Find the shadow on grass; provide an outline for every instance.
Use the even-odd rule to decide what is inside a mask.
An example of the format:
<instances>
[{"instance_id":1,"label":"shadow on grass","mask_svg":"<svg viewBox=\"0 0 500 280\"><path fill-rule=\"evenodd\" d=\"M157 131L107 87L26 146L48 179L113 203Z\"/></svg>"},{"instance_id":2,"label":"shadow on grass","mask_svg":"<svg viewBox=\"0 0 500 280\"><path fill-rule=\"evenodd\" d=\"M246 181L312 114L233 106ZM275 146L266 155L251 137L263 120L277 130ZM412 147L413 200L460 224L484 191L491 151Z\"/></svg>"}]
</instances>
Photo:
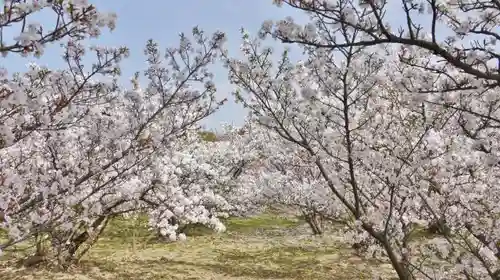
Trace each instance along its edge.
<instances>
[{"instance_id":1,"label":"shadow on grass","mask_svg":"<svg viewBox=\"0 0 500 280\"><path fill-rule=\"evenodd\" d=\"M355 263L345 263L350 261L342 256L345 252L341 247L311 248L296 246L282 246L252 251L229 250L227 251L214 249L214 256L213 261L202 261L160 258L151 260L132 260L124 264L109 263L103 260L86 262L85 266L97 266L102 271L111 273L120 279L176 279L176 275L203 275L203 271L225 276L262 279L336 279L340 280L347 279L369 279L369 274L362 269L358 269ZM321 256L335 255L340 254L339 258L325 261ZM156 273L157 277L169 277L167 278L156 278L152 275L147 276L143 273ZM190 274L193 270L199 273ZM124 265L130 269L124 270Z\"/></svg>"},{"instance_id":2,"label":"shadow on grass","mask_svg":"<svg viewBox=\"0 0 500 280\"><path fill-rule=\"evenodd\" d=\"M285 266L281 265L273 267L259 263L236 262L220 263L199 263L191 261L179 260L167 260L162 259L158 260L135 260L133 265L141 268L138 270L123 270L119 265L102 262L93 262L85 265L97 267L103 272L107 272L120 279L155 279L152 275L146 277L145 273L155 274L159 277L169 277L170 280L175 275L189 275L189 271L209 271L221 275L235 277L248 277L260 279L274 278L285 279L326 279L324 277L331 268L323 266L319 266L317 261L309 260L294 261ZM162 273L155 273L159 267L163 267ZM281 261L282 265L287 261ZM160 279L168 279L166 278L157 278Z\"/></svg>"},{"instance_id":3,"label":"shadow on grass","mask_svg":"<svg viewBox=\"0 0 500 280\"><path fill-rule=\"evenodd\" d=\"M223 266L218 268L234 276L250 276L264 278L284 278L307 279L329 279L324 277L330 274L328 273L335 269L336 263L326 263L320 260L321 256L339 254L342 249L333 247L323 248L310 248L298 246L281 246L250 252L246 252L235 250L221 253L217 259ZM263 268L265 266L274 268L275 269ZM359 277L358 272L355 276Z\"/></svg>"},{"instance_id":4,"label":"shadow on grass","mask_svg":"<svg viewBox=\"0 0 500 280\"><path fill-rule=\"evenodd\" d=\"M183 261L174 261L172 262L184 266L193 266L212 271L219 274L234 277L250 277L258 279L276 278L287 279L311 279L312 274L313 268L315 273L324 275L328 272L328 267L320 267L320 272L314 262L308 262L306 261L302 262L301 267L295 267L292 269L288 269L284 267L271 268L258 264L241 264L243 263L225 264L218 263L210 264L200 264ZM313 279L321 279L319 278L312 278Z\"/></svg>"}]
</instances>

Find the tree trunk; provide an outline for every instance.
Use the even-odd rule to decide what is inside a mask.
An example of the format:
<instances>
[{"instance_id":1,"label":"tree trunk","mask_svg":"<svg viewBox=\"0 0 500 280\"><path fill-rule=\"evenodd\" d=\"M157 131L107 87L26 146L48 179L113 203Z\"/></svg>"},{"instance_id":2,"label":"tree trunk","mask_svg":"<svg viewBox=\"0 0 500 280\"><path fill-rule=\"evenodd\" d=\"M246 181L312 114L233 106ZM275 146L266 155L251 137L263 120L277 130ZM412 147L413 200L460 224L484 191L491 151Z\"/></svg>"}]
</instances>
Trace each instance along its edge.
<instances>
[{"instance_id":1,"label":"tree trunk","mask_svg":"<svg viewBox=\"0 0 500 280\"><path fill-rule=\"evenodd\" d=\"M108 216L103 215L93 222L91 226L93 230L97 231L97 234L92 234L87 230L85 230L79 234L70 239L68 243L64 244L60 244L60 246L63 246L59 252L59 256L58 260L60 265L65 269L69 268L70 265L78 261L90 248L97 240L99 236L102 232L106 226L109 219ZM88 247L83 250L78 256L76 255L79 249L87 243Z\"/></svg>"},{"instance_id":2,"label":"tree trunk","mask_svg":"<svg viewBox=\"0 0 500 280\"><path fill-rule=\"evenodd\" d=\"M307 222L311 229L314 235L322 235L323 233L322 224L320 223L320 219L318 215L314 213L306 213L308 214L304 214L305 221Z\"/></svg>"}]
</instances>

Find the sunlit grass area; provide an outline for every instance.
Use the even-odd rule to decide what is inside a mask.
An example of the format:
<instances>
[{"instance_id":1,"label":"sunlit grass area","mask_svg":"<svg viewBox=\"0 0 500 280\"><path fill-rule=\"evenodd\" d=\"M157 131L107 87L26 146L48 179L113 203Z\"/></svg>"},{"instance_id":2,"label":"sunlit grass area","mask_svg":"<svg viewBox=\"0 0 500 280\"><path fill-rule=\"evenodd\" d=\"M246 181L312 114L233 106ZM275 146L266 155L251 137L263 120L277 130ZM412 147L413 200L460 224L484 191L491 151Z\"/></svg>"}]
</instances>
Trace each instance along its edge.
<instances>
[{"instance_id":1,"label":"sunlit grass area","mask_svg":"<svg viewBox=\"0 0 500 280\"><path fill-rule=\"evenodd\" d=\"M308 229L300 220L279 217L272 215L263 215L252 218L233 218L226 221L228 231L223 234L214 234L208 229L198 226L187 229L190 238L186 241L173 243L159 242L147 229L145 221L141 219L135 220L117 219L112 222L102 238L93 248L80 264L63 273L41 267L28 269L15 265L8 253L2 258L0 279L320 279L371 279L370 273L372 269L391 271L387 264L374 263L357 257L350 248L341 242L341 238L333 235L314 237L309 234Z\"/></svg>"}]
</instances>

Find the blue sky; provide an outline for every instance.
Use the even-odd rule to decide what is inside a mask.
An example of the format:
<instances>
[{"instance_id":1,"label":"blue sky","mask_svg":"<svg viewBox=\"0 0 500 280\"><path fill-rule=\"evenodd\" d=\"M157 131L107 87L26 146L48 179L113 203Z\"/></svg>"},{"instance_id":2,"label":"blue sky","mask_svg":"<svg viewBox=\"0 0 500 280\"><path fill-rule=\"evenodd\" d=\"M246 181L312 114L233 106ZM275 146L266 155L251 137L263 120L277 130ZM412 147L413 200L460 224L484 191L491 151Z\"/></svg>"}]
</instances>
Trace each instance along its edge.
<instances>
[{"instance_id":1,"label":"blue sky","mask_svg":"<svg viewBox=\"0 0 500 280\"><path fill-rule=\"evenodd\" d=\"M196 24L208 33L218 30L226 32L228 38L227 47L232 55L238 55L241 38L239 31L242 26L254 34L260 27L263 21L270 19L275 20L282 19L287 16L293 16L297 22L306 22L308 18L304 13L290 8L285 5L281 8L272 5L272 0L184 0L180 1L164 0L143 0L142 2L129 0L88 0L93 3L102 11L115 11L118 15L117 27L112 33L104 32L97 43L101 45L114 46L127 45L131 51L131 57L122 62L123 82L128 81L134 72L144 70L146 66L143 48L147 40L152 38L159 43L162 48L178 45L178 36L179 32L189 33ZM215 81L218 88L218 94L221 98L229 97L230 101L219 111L204 122L207 127L213 129L220 127L221 121L241 125L247 112L241 106L232 102L232 98L230 94L234 87L229 84L227 78L227 71L219 65L214 67ZM11 55L6 58L0 58L0 66L6 67L10 73L18 71L25 71L27 62L32 61L53 68L65 67L60 56L62 49L56 44L47 48L45 54L41 59L31 58L22 58L16 55ZM389 13L396 16L387 18L394 27L404 25L404 14L401 14L399 1L391 2ZM54 23L55 18L50 15L50 11L44 11L31 19L50 26ZM19 29L14 26L3 31L3 40L10 41L19 33ZM426 22L429 16L425 15L419 19ZM279 44L270 42L275 48L280 48Z\"/></svg>"},{"instance_id":2,"label":"blue sky","mask_svg":"<svg viewBox=\"0 0 500 280\"><path fill-rule=\"evenodd\" d=\"M143 54L143 48L147 40L151 38L158 42L162 48L177 44L179 32L189 33L193 26L198 25L208 33L218 30L226 32L228 39L227 46L231 54L238 54L240 39L239 28L244 27L254 34L259 29L263 21L269 19L281 19L289 15L306 19L305 15L289 8L279 8L273 5L271 0L255 0L251 1L233 0L217 0L213 1L191 0L175 1L163 0L131 1L133 0L105 1L91 0L101 11L115 11L118 15L117 27L112 33L104 32L97 42L102 45L114 46L125 45L131 49L131 57L122 62L123 78L126 82L133 73L146 67L145 58ZM58 68L64 66L60 57L61 51L60 47L56 44L48 47L42 59L30 58L22 58L16 55L10 55L6 58L1 58L0 65L7 68L10 73L17 71L23 71L29 61L35 61L40 64ZM231 97L229 102L218 112L205 121L205 125L209 128L215 129L219 127L221 122L233 123L237 125L241 124L246 114L241 106L233 103ZM227 81L227 71L218 65L215 69L216 83L220 97L228 97L233 88ZM44 12L36 18L39 23L52 25L55 19ZM4 30L4 38L9 41L17 34L18 28L12 30Z\"/></svg>"}]
</instances>

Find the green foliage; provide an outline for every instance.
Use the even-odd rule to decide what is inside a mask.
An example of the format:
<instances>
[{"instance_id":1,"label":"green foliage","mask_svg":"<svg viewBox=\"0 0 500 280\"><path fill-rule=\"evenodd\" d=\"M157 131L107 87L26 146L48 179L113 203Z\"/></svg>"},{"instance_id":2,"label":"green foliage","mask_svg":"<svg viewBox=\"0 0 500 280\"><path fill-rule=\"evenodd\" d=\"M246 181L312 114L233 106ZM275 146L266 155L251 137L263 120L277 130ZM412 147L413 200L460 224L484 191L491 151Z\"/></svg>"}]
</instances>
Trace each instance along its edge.
<instances>
[{"instance_id":1,"label":"green foliage","mask_svg":"<svg viewBox=\"0 0 500 280\"><path fill-rule=\"evenodd\" d=\"M289 218L280 217L268 214L264 214L262 215L250 218L231 218L225 221L228 232L248 232L257 230L261 230L281 228L290 228L298 226L301 223L297 220L293 220Z\"/></svg>"},{"instance_id":2,"label":"green foliage","mask_svg":"<svg viewBox=\"0 0 500 280\"><path fill-rule=\"evenodd\" d=\"M206 131L202 131L201 133L200 131L200 136L201 136L203 140L210 142L215 142L217 139L217 137L215 133L214 132Z\"/></svg>"},{"instance_id":3,"label":"green foliage","mask_svg":"<svg viewBox=\"0 0 500 280\"><path fill-rule=\"evenodd\" d=\"M107 227L103 233L103 238L110 239L119 239L124 241L128 241L133 238L136 239L146 239L151 237L155 234L148 229L148 217L144 215L138 215L137 217L131 218L127 218L119 216L111 219Z\"/></svg>"},{"instance_id":4,"label":"green foliage","mask_svg":"<svg viewBox=\"0 0 500 280\"><path fill-rule=\"evenodd\" d=\"M182 232L188 236L189 237L202 236L206 236L214 234L214 230L202 224L189 224L185 226L184 226L182 230Z\"/></svg>"}]
</instances>

